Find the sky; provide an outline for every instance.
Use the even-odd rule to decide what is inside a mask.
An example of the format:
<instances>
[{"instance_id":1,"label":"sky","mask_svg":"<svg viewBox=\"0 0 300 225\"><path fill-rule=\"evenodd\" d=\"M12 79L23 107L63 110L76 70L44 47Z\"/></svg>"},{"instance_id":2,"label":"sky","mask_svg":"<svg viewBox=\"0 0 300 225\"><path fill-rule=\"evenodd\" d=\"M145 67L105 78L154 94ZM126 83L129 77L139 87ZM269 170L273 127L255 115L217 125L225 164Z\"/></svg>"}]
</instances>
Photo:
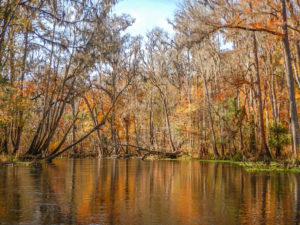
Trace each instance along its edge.
<instances>
[{"instance_id":1,"label":"sky","mask_svg":"<svg viewBox=\"0 0 300 225\"><path fill-rule=\"evenodd\" d=\"M175 12L180 1L181 0L121 0L115 7L115 13L119 15L125 13L130 15L136 19L134 24L127 30L130 34L135 36L137 35L141 35L145 37L146 33L154 28L158 26L171 33L172 33L172 27L168 24L167 19L172 19Z\"/></svg>"}]
</instances>

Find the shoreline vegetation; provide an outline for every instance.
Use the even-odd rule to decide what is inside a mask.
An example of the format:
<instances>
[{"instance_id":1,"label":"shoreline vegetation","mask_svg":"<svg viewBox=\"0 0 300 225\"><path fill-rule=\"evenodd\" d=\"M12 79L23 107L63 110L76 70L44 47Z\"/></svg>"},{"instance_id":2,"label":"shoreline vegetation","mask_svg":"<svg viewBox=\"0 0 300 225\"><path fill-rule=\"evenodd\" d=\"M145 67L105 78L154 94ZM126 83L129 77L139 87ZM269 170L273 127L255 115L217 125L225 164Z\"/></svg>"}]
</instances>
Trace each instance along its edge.
<instances>
[{"instance_id":1,"label":"shoreline vegetation","mask_svg":"<svg viewBox=\"0 0 300 225\"><path fill-rule=\"evenodd\" d=\"M280 173L300 173L300 166L299 162L296 162L284 160L271 161L267 162L259 161L239 161L224 159L204 159L194 158L190 156L181 156L174 158L167 158L159 157L156 155L150 155L146 157L139 157L136 155L129 154L127 155L117 155L101 158L104 159L138 159L142 160L173 161L192 161L214 163L226 163L236 165L242 167L245 171L250 172L260 172L273 173L271 172ZM17 158L4 156L2 155L0 159L0 166L10 166L8 165L16 166L20 165L21 166L34 166L39 165L43 163L49 163L45 161L34 162L36 161L22 161ZM64 158L70 158L62 156L55 159L55 160L60 160ZM90 156L85 156L83 157L77 157L80 158L97 158Z\"/></svg>"}]
</instances>

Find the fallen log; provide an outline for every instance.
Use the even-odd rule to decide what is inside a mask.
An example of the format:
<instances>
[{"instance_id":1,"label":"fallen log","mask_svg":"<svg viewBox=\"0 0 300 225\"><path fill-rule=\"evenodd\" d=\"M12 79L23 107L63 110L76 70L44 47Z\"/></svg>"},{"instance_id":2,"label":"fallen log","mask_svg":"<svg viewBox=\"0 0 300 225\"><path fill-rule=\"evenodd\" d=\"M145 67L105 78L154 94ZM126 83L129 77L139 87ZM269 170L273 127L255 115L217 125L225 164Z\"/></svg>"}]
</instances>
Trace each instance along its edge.
<instances>
[{"instance_id":1,"label":"fallen log","mask_svg":"<svg viewBox=\"0 0 300 225\"><path fill-rule=\"evenodd\" d=\"M121 146L126 146L130 147L135 148L137 149L138 153L144 152L148 152L147 153L143 155L142 160L144 160L147 156L154 155L159 155L165 158L176 159L182 152L183 151L169 152L162 152L149 149L138 146L127 144L121 144Z\"/></svg>"},{"instance_id":2,"label":"fallen log","mask_svg":"<svg viewBox=\"0 0 300 225\"><path fill-rule=\"evenodd\" d=\"M137 157L139 155L135 154L120 154L118 155L111 155L110 158L115 159L125 159L133 157Z\"/></svg>"}]
</instances>

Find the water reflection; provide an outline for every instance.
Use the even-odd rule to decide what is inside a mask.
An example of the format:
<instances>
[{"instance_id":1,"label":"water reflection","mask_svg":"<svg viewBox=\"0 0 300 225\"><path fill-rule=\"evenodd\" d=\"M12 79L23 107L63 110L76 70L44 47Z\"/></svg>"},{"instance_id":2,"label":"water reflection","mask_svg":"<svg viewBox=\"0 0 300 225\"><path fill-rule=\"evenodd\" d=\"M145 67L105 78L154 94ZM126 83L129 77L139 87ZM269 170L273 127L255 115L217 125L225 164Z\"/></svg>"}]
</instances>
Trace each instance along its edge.
<instances>
[{"instance_id":1,"label":"water reflection","mask_svg":"<svg viewBox=\"0 0 300 225\"><path fill-rule=\"evenodd\" d=\"M153 224L299 224L300 194L298 190L300 179L298 174L281 174L249 173L245 172L239 167L228 164L209 163L193 161L182 162L176 161L107 160L88 159L80 159L76 160L60 160L52 164L39 167L14 167L0 168L0 224Z\"/></svg>"}]
</instances>

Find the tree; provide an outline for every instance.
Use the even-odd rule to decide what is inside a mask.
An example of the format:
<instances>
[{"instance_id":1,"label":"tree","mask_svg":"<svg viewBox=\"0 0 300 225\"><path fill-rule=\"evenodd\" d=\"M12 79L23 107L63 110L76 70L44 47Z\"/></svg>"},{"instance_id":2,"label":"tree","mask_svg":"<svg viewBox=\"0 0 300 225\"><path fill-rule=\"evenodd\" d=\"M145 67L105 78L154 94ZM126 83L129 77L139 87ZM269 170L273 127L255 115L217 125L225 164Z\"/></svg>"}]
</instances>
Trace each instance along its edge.
<instances>
[{"instance_id":1,"label":"tree","mask_svg":"<svg viewBox=\"0 0 300 225\"><path fill-rule=\"evenodd\" d=\"M174 19L174 28L181 32L188 38L187 41L190 44L198 44L204 40L209 38L221 31L226 36L230 36L233 30L252 32L263 32L282 39L283 48L283 52L285 56L287 88L289 95L291 122L293 141L293 148L295 159L297 155L297 147L299 144L299 132L297 110L295 98L294 83L289 43L288 28L295 29L288 24L286 4L285 0L280 1L281 5L277 4L273 0L265 4L259 1L254 2L250 0L230 2L222 0L214 1L194 1L188 0ZM265 156L271 157L267 149L264 132L264 127L261 115L260 120L262 147L265 151ZM260 106L259 115L263 114ZM258 94L258 99L261 99L260 94ZM189 26L186 24L193 24L195 25ZM258 72L256 77L259 78ZM289 1L289 4L294 4ZM256 60L255 64L258 65ZM253 37L254 43L256 43Z\"/></svg>"}]
</instances>

